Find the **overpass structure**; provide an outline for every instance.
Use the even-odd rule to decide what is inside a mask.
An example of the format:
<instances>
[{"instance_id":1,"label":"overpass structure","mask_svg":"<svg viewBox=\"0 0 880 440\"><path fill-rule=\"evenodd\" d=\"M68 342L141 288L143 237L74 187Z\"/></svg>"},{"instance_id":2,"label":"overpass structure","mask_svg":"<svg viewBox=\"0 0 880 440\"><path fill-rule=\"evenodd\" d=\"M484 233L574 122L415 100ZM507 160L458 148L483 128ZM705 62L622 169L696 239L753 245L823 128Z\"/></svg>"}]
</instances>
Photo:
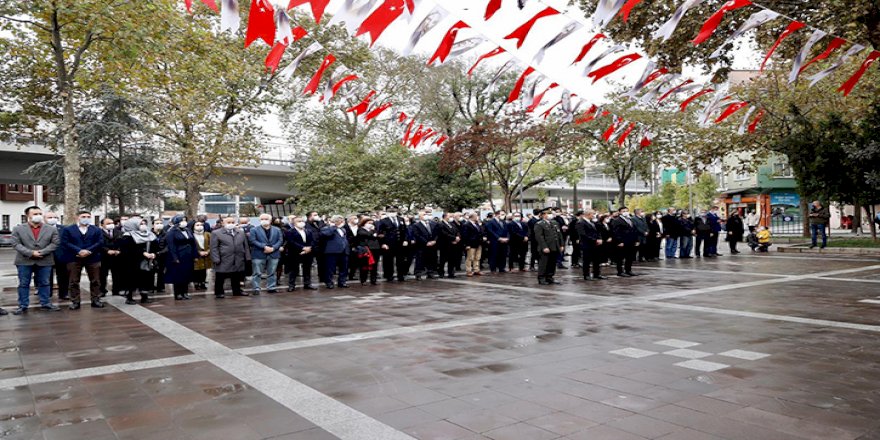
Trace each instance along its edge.
<instances>
[{"instance_id":1,"label":"overpass structure","mask_svg":"<svg viewBox=\"0 0 880 440\"><path fill-rule=\"evenodd\" d=\"M231 167L224 169L224 175L218 180L227 182L243 193L263 199L286 199L296 194L289 187L289 181L295 164L293 160L265 158L259 166L253 167ZM27 168L38 162L50 160L58 158L58 154L44 144L29 142L12 142L0 141L0 183L35 184L35 177L24 173Z\"/></svg>"}]
</instances>

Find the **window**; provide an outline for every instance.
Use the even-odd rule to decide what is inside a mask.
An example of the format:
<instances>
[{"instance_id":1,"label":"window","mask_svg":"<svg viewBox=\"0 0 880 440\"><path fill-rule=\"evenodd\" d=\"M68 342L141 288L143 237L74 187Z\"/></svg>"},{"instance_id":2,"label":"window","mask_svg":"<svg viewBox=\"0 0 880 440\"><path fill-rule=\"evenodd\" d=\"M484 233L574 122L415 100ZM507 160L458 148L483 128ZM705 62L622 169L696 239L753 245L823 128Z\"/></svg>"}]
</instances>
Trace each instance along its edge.
<instances>
[{"instance_id":1,"label":"window","mask_svg":"<svg viewBox=\"0 0 880 440\"><path fill-rule=\"evenodd\" d=\"M735 173L734 180L737 181L742 181L749 180L751 177L751 173L747 171L736 171Z\"/></svg>"},{"instance_id":2,"label":"window","mask_svg":"<svg viewBox=\"0 0 880 440\"><path fill-rule=\"evenodd\" d=\"M205 209L206 213L213 214L236 214L236 204L223 204L213 203L211 204L206 204Z\"/></svg>"},{"instance_id":3,"label":"window","mask_svg":"<svg viewBox=\"0 0 880 440\"><path fill-rule=\"evenodd\" d=\"M775 178L793 178L793 171L790 166L787 162L781 162L779 163L775 163L773 167L773 173Z\"/></svg>"},{"instance_id":4,"label":"window","mask_svg":"<svg viewBox=\"0 0 880 440\"><path fill-rule=\"evenodd\" d=\"M229 202L234 201L234 197L226 195L205 195L204 198L205 202Z\"/></svg>"},{"instance_id":5,"label":"window","mask_svg":"<svg viewBox=\"0 0 880 440\"><path fill-rule=\"evenodd\" d=\"M240 196L239 200L240 200L241 203L245 203L249 202L253 203L257 201L256 200L255 196Z\"/></svg>"},{"instance_id":6,"label":"window","mask_svg":"<svg viewBox=\"0 0 880 440\"><path fill-rule=\"evenodd\" d=\"M34 188L33 185L21 185L22 187L22 191L20 192L31 194L34 192Z\"/></svg>"},{"instance_id":7,"label":"window","mask_svg":"<svg viewBox=\"0 0 880 440\"><path fill-rule=\"evenodd\" d=\"M21 191L20 185L16 184L8 184L8 192L13 193L20 193Z\"/></svg>"},{"instance_id":8,"label":"window","mask_svg":"<svg viewBox=\"0 0 880 440\"><path fill-rule=\"evenodd\" d=\"M8 215L3 215L2 218L2 228L0 228L0 229L5 230L10 230L10 216Z\"/></svg>"},{"instance_id":9,"label":"window","mask_svg":"<svg viewBox=\"0 0 880 440\"><path fill-rule=\"evenodd\" d=\"M27 216L25 215L21 215L21 224L23 224L27 223Z\"/></svg>"}]
</instances>

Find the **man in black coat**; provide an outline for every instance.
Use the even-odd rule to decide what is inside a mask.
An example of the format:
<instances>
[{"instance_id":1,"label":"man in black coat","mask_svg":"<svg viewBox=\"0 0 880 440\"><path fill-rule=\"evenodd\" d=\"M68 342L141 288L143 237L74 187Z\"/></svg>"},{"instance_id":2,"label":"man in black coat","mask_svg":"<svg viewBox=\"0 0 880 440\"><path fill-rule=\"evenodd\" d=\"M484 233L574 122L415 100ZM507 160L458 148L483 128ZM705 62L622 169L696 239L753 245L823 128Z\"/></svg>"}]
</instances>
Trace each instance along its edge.
<instances>
[{"instance_id":1,"label":"man in black coat","mask_svg":"<svg viewBox=\"0 0 880 440\"><path fill-rule=\"evenodd\" d=\"M121 229L116 229L116 225L113 219L107 218L103 218L101 227L103 242L101 250L100 289L102 298L108 293L107 286L108 275L112 274L113 280L112 295L116 296L120 295L121 278L123 276L120 266L120 261L122 233Z\"/></svg>"},{"instance_id":2,"label":"man in black coat","mask_svg":"<svg viewBox=\"0 0 880 440\"><path fill-rule=\"evenodd\" d=\"M437 226L437 238L440 255L440 263L438 271L441 277L455 278L455 273L461 263L462 251L463 248L461 234L457 223L453 221L453 214L445 213L442 221Z\"/></svg>"},{"instance_id":3,"label":"man in black coat","mask_svg":"<svg viewBox=\"0 0 880 440\"><path fill-rule=\"evenodd\" d=\"M293 216L290 222L292 227L288 229L285 235L287 258L285 263L285 267L288 272L288 287L287 291L291 292L296 290L296 279L302 273L303 288L307 290L316 290L311 281L311 269L313 262L313 255L317 237L307 225L303 218L297 216Z\"/></svg>"},{"instance_id":4,"label":"man in black coat","mask_svg":"<svg viewBox=\"0 0 880 440\"><path fill-rule=\"evenodd\" d=\"M525 261L529 242L528 237L529 233L528 228L522 221L522 213L512 213L512 220L505 225L508 231L509 240L509 261L508 266L510 271L514 271L514 266L518 266L520 272L525 271Z\"/></svg>"},{"instance_id":5,"label":"man in black coat","mask_svg":"<svg viewBox=\"0 0 880 440\"><path fill-rule=\"evenodd\" d=\"M668 259L675 259L681 233L680 228L679 217L676 213L675 208L669 208L666 215L662 216L661 221L663 228L663 233L666 240L665 247L665 257Z\"/></svg>"},{"instance_id":6,"label":"man in black coat","mask_svg":"<svg viewBox=\"0 0 880 440\"><path fill-rule=\"evenodd\" d=\"M359 263L360 259L356 250L357 244L357 234L359 227L359 223L360 219L358 215L350 215L344 228L346 235L346 237L350 245L350 250L348 266L348 281L352 281L358 278L358 271L362 268Z\"/></svg>"},{"instance_id":7,"label":"man in black coat","mask_svg":"<svg viewBox=\"0 0 880 440\"><path fill-rule=\"evenodd\" d=\"M534 209L532 218L529 219L527 223L528 231L529 235L528 236L530 244L530 256L529 267L531 271L535 271L535 265L539 258L539 254L534 234L534 227L541 219L540 217L541 209Z\"/></svg>"},{"instance_id":8,"label":"man in black coat","mask_svg":"<svg viewBox=\"0 0 880 440\"><path fill-rule=\"evenodd\" d=\"M647 246L646 245L647 239L649 232L649 226L645 218L645 215L642 209L635 209L632 219L636 229L639 234L639 245L637 251L637 261L641 262L647 260L645 259L650 258L646 253Z\"/></svg>"},{"instance_id":9,"label":"man in black coat","mask_svg":"<svg viewBox=\"0 0 880 440\"><path fill-rule=\"evenodd\" d=\"M616 245L617 259L616 257L617 275L620 277L630 277L635 275L632 271L632 265L635 258L635 251L639 244L639 235L631 218L628 208L624 206L618 210L619 216L611 221L611 230L613 241Z\"/></svg>"},{"instance_id":10,"label":"man in black coat","mask_svg":"<svg viewBox=\"0 0 880 440\"><path fill-rule=\"evenodd\" d=\"M413 238L413 243L415 250L415 275L417 280L421 280L421 277L426 275L430 279L436 278L437 254L438 249L437 242L438 229L431 216L424 210L418 211L418 218L414 219L410 227L410 233Z\"/></svg>"},{"instance_id":11,"label":"man in black coat","mask_svg":"<svg viewBox=\"0 0 880 440\"><path fill-rule=\"evenodd\" d=\"M606 279L601 273L600 265L602 261L601 256L601 249L603 242L601 233L594 222L595 215L595 211L591 209L584 212L575 225L575 229L578 235L578 240L581 253L582 251L583 277L586 280L597 280ZM590 271L592 266L592 276Z\"/></svg>"},{"instance_id":12,"label":"man in black coat","mask_svg":"<svg viewBox=\"0 0 880 440\"><path fill-rule=\"evenodd\" d=\"M323 242L320 238L320 231L326 224L320 217L317 211L312 211L307 214L307 219L306 228L310 230L315 238L315 246L312 252L314 260L317 265L317 273L319 280L324 280L326 265L325 259L323 257Z\"/></svg>"},{"instance_id":13,"label":"man in black coat","mask_svg":"<svg viewBox=\"0 0 880 440\"><path fill-rule=\"evenodd\" d=\"M406 253L410 244L407 239L407 228L403 220L398 217L398 211L396 207L389 207L386 211L387 217L379 221L377 228L377 236L381 244L382 252L383 275L387 282L394 282L395 278L395 267L397 271L397 281L405 281L405 277L408 270L408 261Z\"/></svg>"},{"instance_id":14,"label":"man in black coat","mask_svg":"<svg viewBox=\"0 0 880 440\"><path fill-rule=\"evenodd\" d=\"M548 208L540 212L541 220L535 224L535 237L537 244L538 252L540 252L538 279L540 285L562 284L554 279L559 254L564 251L564 246L563 235L557 223L553 219L550 209Z\"/></svg>"}]
</instances>

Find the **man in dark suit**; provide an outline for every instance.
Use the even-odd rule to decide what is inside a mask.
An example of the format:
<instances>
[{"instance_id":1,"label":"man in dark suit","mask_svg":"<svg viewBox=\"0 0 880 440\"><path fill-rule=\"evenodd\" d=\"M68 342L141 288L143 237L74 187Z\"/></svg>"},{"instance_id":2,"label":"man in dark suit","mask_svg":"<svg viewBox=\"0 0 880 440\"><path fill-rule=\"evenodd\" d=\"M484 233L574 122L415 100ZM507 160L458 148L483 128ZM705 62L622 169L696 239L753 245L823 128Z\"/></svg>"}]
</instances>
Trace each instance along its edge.
<instances>
[{"instance_id":1,"label":"man in dark suit","mask_svg":"<svg viewBox=\"0 0 880 440\"><path fill-rule=\"evenodd\" d=\"M361 269L360 258L356 250L357 244L357 234L359 227L360 217L357 215L352 215L348 217L346 225L343 227L346 233L346 237L351 247L349 255L348 270L348 281L352 281L358 278L358 273Z\"/></svg>"},{"instance_id":2,"label":"man in dark suit","mask_svg":"<svg viewBox=\"0 0 880 440\"><path fill-rule=\"evenodd\" d=\"M334 289L334 284L333 276L338 273L336 282L339 288L348 288L347 280L348 270L348 261L351 250L344 228L345 220L343 216L335 215L330 218L330 224L321 229L321 237L324 242L324 256L326 263L326 268L325 277L323 281L328 289Z\"/></svg>"},{"instance_id":3,"label":"man in dark suit","mask_svg":"<svg viewBox=\"0 0 880 440\"><path fill-rule=\"evenodd\" d=\"M396 207L389 207L386 211L387 217L379 221L377 228L377 236L381 244L382 252L383 275L387 282L394 282L395 278L395 267L397 271L397 281L404 282L408 267L408 262L406 254L409 244L407 237L407 228L402 219L398 217L398 211Z\"/></svg>"},{"instance_id":4,"label":"man in dark suit","mask_svg":"<svg viewBox=\"0 0 880 440\"><path fill-rule=\"evenodd\" d=\"M296 279L302 272L303 284L305 290L318 290L312 285L311 278L311 269L313 261L313 250L316 242L316 238L312 231L307 225L302 217L294 216L290 222L292 226L286 233L286 239L287 261L285 266L289 274L287 291L291 292L296 290Z\"/></svg>"},{"instance_id":5,"label":"man in dark suit","mask_svg":"<svg viewBox=\"0 0 880 440\"><path fill-rule=\"evenodd\" d=\"M563 236L558 223L554 220L550 208L546 208L540 212L541 220L535 224L535 239L540 256L539 260L538 279L540 285L562 284L554 279L557 263L558 255L563 249Z\"/></svg>"},{"instance_id":6,"label":"man in dark suit","mask_svg":"<svg viewBox=\"0 0 880 440\"><path fill-rule=\"evenodd\" d=\"M665 249L665 257L668 259L675 259L680 235L680 223L679 223L675 208L669 208L666 215L661 218L664 234L666 240Z\"/></svg>"},{"instance_id":7,"label":"man in dark suit","mask_svg":"<svg viewBox=\"0 0 880 440\"><path fill-rule=\"evenodd\" d=\"M642 209L634 209L634 217L631 217L635 227L639 235L639 245L637 249L637 261L641 262L649 257L645 254L647 248L646 244L649 231L649 227Z\"/></svg>"},{"instance_id":8,"label":"man in dark suit","mask_svg":"<svg viewBox=\"0 0 880 440\"><path fill-rule=\"evenodd\" d=\"M66 300L70 298L68 292L69 286L68 273L66 265L69 262L65 260L63 248L60 245L60 235L64 226L60 224L57 213L50 211L45 214L45 221L46 225L57 229L59 236L59 245L54 252L54 264L50 278L50 294L53 287L53 280L57 279L57 290L59 300Z\"/></svg>"},{"instance_id":9,"label":"man in dark suit","mask_svg":"<svg viewBox=\"0 0 880 440\"><path fill-rule=\"evenodd\" d=\"M116 229L116 225L113 219L105 217L102 221L101 233L102 231L103 244L101 251L100 288L102 298L107 295L107 281L108 275L112 273L113 280L112 295L116 296L120 295L121 277L123 276L120 269L122 232L121 229Z\"/></svg>"},{"instance_id":10,"label":"man in dark suit","mask_svg":"<svg viewBox=\"0 0 880 440\"><path fill-rule=\"evenodd\" d=\"M507 230L509 239L509 260L508 267L510 271L513 271L515 266L518 266L520 272L525 272L525 262L527 251L528 241L528 227L522 223L522 213L514 213L511 220L505 224Z\"/></svg>"},{"instance_id":11,"label":"man in dark suit","mask_svg":"<svg viewBox=\"0 0 880 440\"><path fill-rule=\"evenodd\" d=\"M102 308L106 306L101 300L100 284L101 250L104 242L102 233L99 228L92 224L92 214L88 211L80 211L77 216L77 224L71 225L63 229L61 236L61 244L65 251L65 259L72 261L67 265L69 276L69 290L71 298L70 310L79 310L81 301L80 282L82 271L85 267L90 283L91 307L96 308Z\"/></svg>"},{"instance_id":12,"label":"man in dark suit","mask_svg":"<svg viewBox=\"0 0 880 440\"><path fill-rule=\"evenodd\" d=\"M575 225L575 229L578 235L579 248L582 253L583 277L586 280L596 280L607 279L601 274L600 263L602 262L600 257L601 247L603 243L601 233L594 222L595 215L595 211L591 209L584 212ZM592 266L592 276L590 271Z\"/></svg>"},{"instance_id":13,"label":"man in dark suit","mask_svg":"<svg viewBox=\"0 0 880 440\"><path fill-rule=\"evenodd\" d=\"M488 260L491 273L502 273L506 272L506 260L508 251L509 233L505 225L506 215L505 211L499 209L493 219L487 220L485 227L489 242L489 253Z\"/></svg>"},{"instance_id":14,"label":"man in dark suit","mask_svg":"<svg viewBox=\"0 0 880 440\"><path fill-rule=\"evenodd\" d=\"M444 272L446 277L451 278L455 278L455 272L460 265L462 253L462 240L458 225L453 219L453 215L449 213L445 213L437 228L437 238L440 255L440 263L438 271L440 277L444 277Z\"/></svg>"},{"instance_id":15,"label":"man in dark suit","mask_svg":"<svg viewBox=\"0 0 880 440\"><path fill-rule=\"evenodd\" d=\"M323 243L320 237L320 232L323 227L326 226L325 222L321 220L320 215L315 211L307 213L307 219L306 228L310 230L315 238L315 246L312 252L317 268L317 273L319 280L323 280L325 276L325 260L323 257Z\"/></svg>"},{"instance_id":16,"label":"man in dark suit","mask_svg":"<svg viewBox=\"0 0 880 440\"><path fill-rule=\"evenodd\" d=\"M426 275L430 279L436 278L437 269L437 245L438 227L433 222L425 210L418 211L418 218L414 220L410 228L410 234L413 238L413 242L415 249L415 275L417 280Z\"/></svg>"},{"instance_id":17,"label":"man in dark suit","mask_svg":"<svg viewBox=\"0 0 880 440\"><path fill-rule=\"evenodd\" d=\"M617 259L616 257L617 275L620 277L627 277L636 276L632 271L632 265L635 258L635 253L636 249L639 245L639 235L630 216L628 208L624 206L620 208L618 217L611 221L611 231L614 243L616 244Z\"/></svg>"},{"instance_id":18,"label":"man in dark suit","mask_svg":"<svg viewBox=\"0 0 880 440\"><path fill-rule=\"evenodd\" d=\"M530 270L534 271L536 262L539 260L539 254L534 234L534 228L537 223L541 220L540 215L541 209L534 209L532 218L529 219L527 223L529 233L528 237L531 244L530 247L530 260L529 264Z\"/></svg>"},{"instance_id":19,"label":"man in dark suit","mask_svg":"<svg viewBox=\"0 0 880 440\"><path fill-rule=\"evenodd\" d=\"M477 212L473 212L468 215L468 220L462 228L462 239L466 252L465 270L468 277L482 275L480 265L483 243L487 241L483 227L479 222L479 216Z\"/></svg>"},{"instance_id":20,"label":"man in dark suit","mask_svg":"<svg viewBox=\"0 0 880 440\"><path fill-rule=\"evenodd\" d=\"M561 250L557 256L557 268L562 269L568 269L563 264L565 260L566 243L569 236L570 223L567 217L562 212L561 208L553 208L553 218L557 223L561 232L562 244Z\"/></svg>"}]
</instances>

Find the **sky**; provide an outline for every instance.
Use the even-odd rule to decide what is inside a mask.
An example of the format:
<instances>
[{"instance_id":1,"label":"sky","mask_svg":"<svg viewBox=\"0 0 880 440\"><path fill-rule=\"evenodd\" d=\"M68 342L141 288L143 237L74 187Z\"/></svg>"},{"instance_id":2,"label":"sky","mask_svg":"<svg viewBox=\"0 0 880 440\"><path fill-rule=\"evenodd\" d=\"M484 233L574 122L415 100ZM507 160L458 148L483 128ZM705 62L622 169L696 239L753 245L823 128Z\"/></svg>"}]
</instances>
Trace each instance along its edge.
<instances>
[{"instance_id":1,"label":"sky","mask_svg":"<svg viewBox=\"0 0 880 440\"><path fill-rule=\"evenodd\" d=\"M636 46L628 45L626 50L609 56L598 63L596 67L604 65L625 54L637 52L644 56L596 83L584 76L584 67L594 58L613 45L620 43L610 35L608 39L600 40L581 63L571 67L572 61L585 43L601 30L591 21L592 11L583 11L575 6L567 6L568 0L528 0L523 11L518 8L515 0L503 0L501 9L488 21L483 20L487 0L415 0L416 8L412 16L405 15L393 23L382 35L376 44L401 52L406 45L412 32L429 13L438 9L446 13L446 17L421 39L413 53L430 56L436 48L451 25L460 20L472 27L459 31L456 41L462 41L472 37L482 36L487 40L464 55L462 59L472 59L501 45L507 52L484 62L486 66L497 68L513 58L521 63L515 70L521 71L530 63L536 70L533 78L541 74L546 77L538 89L555 81L560 86L545 96L546 104L537 110L538 114L559 100L564 89L585 100L584 109L590 104L602 104L607 102L605 96L618 85L632 86L640 79L650 59ZM558 9L562 14L542 18L538 21L521 48L516 48L514 40L504 40L505 35L548 6ZM748 34L740 39L740 45L733 55L735 69L750 69L756 65L759 54L751 44ZM580 28L548 50L542 62L538 64L531 62L538 50L572 22L578 23ZM273 139L283 142L283 135L277 117L273 115L265 124L265 130ZM709 80L698 68L685 66L683 78L691 78L699 83ZM332 14L343 5L344 0L331 0L326 12ZM302 5L303 12L308 11L308 5ZM286 4L288 0L271 0Z\"/></svg>"}]
</instances>

